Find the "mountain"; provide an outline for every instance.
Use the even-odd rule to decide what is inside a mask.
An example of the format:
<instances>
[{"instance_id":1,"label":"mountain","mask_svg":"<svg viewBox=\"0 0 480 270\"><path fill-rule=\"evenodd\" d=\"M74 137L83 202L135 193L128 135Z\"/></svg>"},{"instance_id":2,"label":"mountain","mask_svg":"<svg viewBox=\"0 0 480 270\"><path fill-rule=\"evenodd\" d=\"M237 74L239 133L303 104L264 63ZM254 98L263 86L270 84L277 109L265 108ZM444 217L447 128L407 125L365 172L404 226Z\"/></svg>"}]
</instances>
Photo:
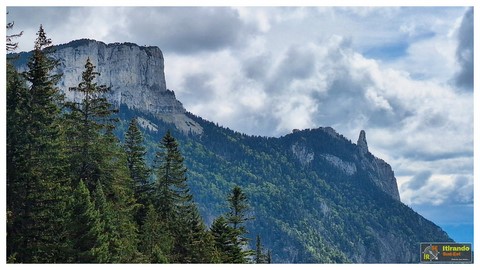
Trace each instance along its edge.
<instances>
[{"instance_id":1,"label":"mountain","mask_svg":"<svg viewBox=\"0 0 480 270\"><path fill-rule=\"evenodd\" d=\"M108 44L87 39L82 39L54 47L53 57L59 60L59 65L55 72L63 74L58 86L63 90L67 99L73 101L80 101L79 93L67 90L71 87L77 86L81 79L81 75L85 68L85 64L88 57L96 66L96 70L101 74L97 81L99 85L106 85L111 87L111 93L107 96L109 101L116 106L123 104L130 108L146 113L150 113L167 122L175 123L177 128L186 132L190 131L196 133L201 132L201 128L185 115L186 111L181 102L176 99L174 92L166 88L164 69L164 59L161 50L157 47L143 47L130 43L121 43ZM25 69L30 53L20 53L17 62L20 70Z\"/></svg>"},{"instance_id":2,"label":"mountain","mask_svg":"<svg viewBox=\"0 0 480 270\"><path fill-rule=\"evenodd\" d=\"M130 119L137 116L145 134L149 161L153 160L156 144L169 129L178 140L188 168L189 185L205 221L209 224L226 209L225 198L233 186L240 185L249 198L255 220L247 224L251 240L258 234L262 237L264 246L272 251L273 263L331 263L336 262L381 263L419 262L420 243L429 241L448 242L452 241L445 232L401 202L394 173L390 165L372 154L368 148L366 131L360 131L357 143L353 143L329 127L294 131L279 138L251 136L222 127L189 113L175 97L174 92L166 88L163 57L159 48L138 46L131 43L106 44L91 40L79 40L55 47L52 56L60 61L58 70L64 74L59 86L65 93L67 99L79 99L67 90L78 84L86 59L90 58L101 74L97 83L109 85L113 91L107 98L120 109L117 135L122 138ZM15 62L19 69L23 69L29 53L21 53Z\"/></svg>"}]
</instances>

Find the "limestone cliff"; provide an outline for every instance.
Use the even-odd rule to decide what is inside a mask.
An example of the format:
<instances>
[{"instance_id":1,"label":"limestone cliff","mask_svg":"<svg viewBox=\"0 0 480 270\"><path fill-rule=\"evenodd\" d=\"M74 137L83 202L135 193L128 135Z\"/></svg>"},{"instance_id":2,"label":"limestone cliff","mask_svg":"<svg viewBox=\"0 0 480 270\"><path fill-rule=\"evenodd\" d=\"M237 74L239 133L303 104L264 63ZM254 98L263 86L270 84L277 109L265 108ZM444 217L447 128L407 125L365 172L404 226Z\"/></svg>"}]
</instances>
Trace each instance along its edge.
<instances>
[{"instance_id":1,"label":"limestone cliff","mask_svg":"<svg viewBox=\"0 0 480 270\"><path fill-rule=\"evenodd\" d=\"M317 162L333 169L350 178L361 178L364 176L386 193L396 200L400 201L399 193L395 176L391 166L383 160L375 156L369 152L365 131L361 131L356 145L352 143L344 137L336 132L332 127L321 127L317 129L293 132L290 136L298 138L292 142L291 149L292 153L299 162L304 166ZM327 171L329 170L326 166L323 170ZM307 135L313 137L308 139Z\"/></svg>"},{"instance_id":2,"label":"limestone cliff","mask_svg":"<svg viewBox=\"0 0 480 270\"><path fill-rule=\"evenodd\" d=\"M173 91L167 90L164 71L164 59L160 48L151 46L145 47L130 43L119 43L107 44L94 40L82 39L53 47L51 57L60 61L56 72L64 74L58 85L64 92L67 100L78 101L82 98L80 94L67 90L79 84L88 57L96 67L96 71L101 74L97 78L97 84L106 85L111 88L111 92L107 95L108 100L117 107L124 103L128 108L153 115L167 122L173 123L181 130L185 132L201 133L203 128L185 115L186 111L181 102L177 100ZM28 57L27 53L22 53L18 62L20 69L25 69L26 60L22 59Z\"/></svg>"},{"instance_id":3,"label":"limestone cliff","mask_svg":"<svg viewBox=\"0 0 480 270\"><path fill-rule=\"evenodd\" d=\"M359 135L357 143L359 158L360 165L363 169L367 171L370 177L376 185L397 200L400 200L400 198L396 179L393 171L390 165L383 160L379 158L374 156L369 152L366 138L366 134L364 130L362 130Z\"/></svg>"}]
</instances>

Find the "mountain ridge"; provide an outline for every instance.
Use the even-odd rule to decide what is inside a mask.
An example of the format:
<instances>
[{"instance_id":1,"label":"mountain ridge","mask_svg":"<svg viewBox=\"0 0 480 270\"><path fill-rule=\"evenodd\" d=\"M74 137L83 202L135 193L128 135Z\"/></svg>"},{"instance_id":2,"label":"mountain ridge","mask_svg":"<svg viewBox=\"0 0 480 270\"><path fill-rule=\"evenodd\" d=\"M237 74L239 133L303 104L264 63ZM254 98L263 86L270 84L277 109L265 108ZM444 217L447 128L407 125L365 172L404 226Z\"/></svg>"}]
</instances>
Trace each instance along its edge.
<instances>
[{"instance_id":1,"label":"mountain ridge","mask_svg":"<svg viewBox=\"0 0 480 270\"><path fill-rule=\"evenodd\" d=\"M154 146L167 130L171 130L179 139L189 171L191 188L205 220L211 225L211 218L221 212L223 199L230 188L234 185L242 186L248 194L257 219L256 224L249 227L252 239L258 233L265 240L264 245L273 250L274 262L418 262L419 241L453 241L440 228L401 203L394 173L390 165L369 152L365 131L361 131L356 145L330 127L324 127L295 131L278 138L272 137L249 136L214 124L188 112L176 98L173 91L167 89L164 74L163 55L158 47L144 47L129 43L116 43L108 44L91 40L79 40L56 46L52 56L57 56L61 64L57 70L67 76L58 86L67 94L66 98L72 100L79 98L68 94L68 87L77 86L86 59L91 57L101 74L97 83L109 85L114 93L106 97L121 110L117 133L120 139L130 118L138 117L146 135L151 160Z\"/></svg>"}]
</instances>

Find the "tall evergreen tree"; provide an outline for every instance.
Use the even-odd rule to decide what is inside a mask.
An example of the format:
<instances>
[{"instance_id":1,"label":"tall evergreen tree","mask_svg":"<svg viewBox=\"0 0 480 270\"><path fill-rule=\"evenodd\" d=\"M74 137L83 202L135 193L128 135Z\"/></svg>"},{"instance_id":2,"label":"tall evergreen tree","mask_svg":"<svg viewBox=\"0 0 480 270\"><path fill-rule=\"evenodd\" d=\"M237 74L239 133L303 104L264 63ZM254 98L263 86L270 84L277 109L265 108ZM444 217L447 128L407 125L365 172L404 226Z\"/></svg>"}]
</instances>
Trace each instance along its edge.
<instances>
[{"instance_id":1,"label":"tall evergreen tree","mask_svg":"<svg viewBox=\"0 0 480 270\"><path fill-rule=\"evenodd\" d=\"M156 184L155 199L156 206L162 219L174 223L179 217L180 209L188 204L192 199L187 183L186 172L187 170L183 163L184 159L180 152L176 139L171 134L168 130L159 145L160 150L156 154L156 161L157 167L156 174L157 180Z\"/></svg>"},{"instance_id":2,"label":"tall evergreen tree","mask_svg":"<svg viewBox=\"0 0 480 270\"><path fill-rule=\"evenodd\" d=\"M151 203L151 199L153 186L149 181L150 171L146 164L145 156L146 152L146 148L143 144L143 137L137 123L137 119L133 118L130 123L127 131L125 135L125 140L124 147L127 159L127 165L129 169L131 179L133 180L135 197L140 206L136 214L136 218L137 224L141 225L146 214L146 206Z\"/></svg>"},{"instance_id":3,"label":"tall evergreen tree","mask_svg":"<svg viewBox=\"0 0 480 270\"><path fill-rule=\"evenodd\" d=\"M255 263L258 264L266 263L267 261L267 255L263 253L263 248L261 243L261 239L259 235L257 235L256 238L256 242L255 259Z\"/></svg>"},{"instance_id":4,"label":"tall evergreen tree","mask_svg":"<svg viewBox=\"0 0 480 270\"><path fill-rule=\"evenodd\" d=\"M224 216L220 216L214 220L211 226L210 231L214 241L214 247L218 254L219 262L224 263L237 263L238 254L240 254L242 249L237 243L236 238L238 234L228 223L228 222Z\"/></svg>"},{"instance_id":5,"label":"tall evergreen tree","mask_svg":"<svg viewBox=\"0 0 480 270\"><path fill-rule=\"evenodd\" d=\"M8 101L13 102L8 105L7 119L9 132L7 142L7 183L9 196L12 201L6 204L10 206L11 227L9 233L9 256L14 256L17 262L49 262L66 261L66 250L69 244L67 230L68 218L67 205L70 198L70 184L69 179L66 175L66 165L65 148L60 120L60 108L63 98L56 86L60 75L51 73L57 62L49 58L46 52L52 41L47 38L42 26L40 26L32 55L27 65L28 69L23 75L29 86L26 92L19 86L19 81L15 79L11 82L17 92L10 92ZM15 119L19 123L11 123ZM15 134L21 137L14 138Z\"/></svg>"},{"instance_id":6,"label":"tall evergreen tree","mask_svg":"<svg viewBox=\"0 0 480 270\"><path fill-rule=\"evenodd\" d=\"M226 216L228 222L232 227L236 236L234 239L234 244L242 248L239 253L235 254L234 261L236 263L244 263L248 262L248 257L253 255L253 251L246 248L249 240L245 236L248 232L245 227L244 223L255 218L249 216L249 212L250 208L248 204L248 200L246 195L239 186L236 186L232 189L231 194L228 198L229 206L229 211Z\"/></svg>"},{"instance_id":7,"label":"tall evergreen tree","mask_svg":"<svg viewBox=\"0 0 480 270\"><path fill-rule=\"evenodd\" d=\"M82 263L103 263L108 262L109 256L107 237L103 222L101 221L99 213L91 199L89 191L81 180L74 192L72 204L72 216L70 228L71 232L72 246L73 250L72 251L73 262Z\"/></svg>"},{"instance_id":8,"label":"tall evergreen tree","mask_svg":"<svg viewBox=\"0 0 480 270\"><path fill-rule=\"evenodd\" d=\"M28 91L24 80L11 64L7 62L7 83L6 87L7 95L7 170L7 179L6 183L7 189L7 256L13 261L15 257L15 251L17 248L20 235L14 231L16 231L14 224L18 222L18 219L24 208L24 199L26 198L25 189L27 182L27 164L29 161L25 157L28 147L27 125L26 121L28 113L27 107Z\"/></svg>"},{"instance_id":9,"label":"tall evergreen tree","mask_svg":"<svg viewBox=\"0 0 480 270\"><path fill-rule=\"evenodd\" d=\"M210 253L207 246L208 239L206 230L202 220L194 203L187 184L186 172L187 170L183 163L184 159L180 152L176 139L168 131L160 143L160 151L157 152L156 159L157 168L156 173L157 180L156 184L154 197L156 206L160 219L166 222L169 234L174 238L172 252L170 255L170 261L175 262L200 262L206 260L210 260Z\"/></svg>"},{"instance_id":10,"label":"tall evergreen tree","mask_svg":"<svg viewBox=\"0 0 480 270\"><path fill-rule=\"evenodd\" d=\"M76 185L81 178L92 192L95 188L95 184L99 179L107 188L112 185L106 181L111 181L102 170L102 165L109 157L106 152L109 150L108 142L104 135L110 132L114 129L113 122L119 121L112 115L117 112L106 99L105 94L111 90L104 85L97 85L95 78L100 75L91 61L88 58L85 65L85 70L82 74L82 80L77 87L72 87L68 90L80 93L79 94L83 97L81 102L67 102L66 104L70 111L66 116L67 123L69 123L68 134L70 150L70 160L72 177Z\"/></svg>"},{"instance_id":11,"label":"tall evergreen tree","mask_svg":"<svg viewBox=\"0 0 480 270\"><path fill-rule=\"evenodd\" d=\"M114 262L112 254L114 253L115 239L118 234L116 231L115 227L113 214L113 210L111 206L107 201L106 197L103 191L102 185L98 180L92 197L94 202L95 208L99 215L99 220L104 232L103 236L105 240L107 247L106 257L105 257L103 262L111 263Z\"/></svg>"},{"instance_id":12,"label":"tall evergreen tree","mask_svg":"<svg viewBox=\"0 0 480 270\"><path fill-rule=\"evenodd\" d=\"M168 263L168 258L171 252L173 244L173 240L172 235L169 234L165 222L161 220L156 210L150 203L147 207L145 221L141 228L141 237L140 246L139 250L147 256L148 260L152 263Z\"/></svg>"},{"instance_id":13,"label":"tall evergreen tree","mask_svg":"<svg viewBox=\"0 0 480 270\"><path fill-rule=\"evenodd\" d=\"M136 204L133 189L133 182L129 175L127 164L127 157L118 140L113 133L114 127L113 123L118 120L112 116L116 111L104 96L110 89L104 85L97 85L95 78L99 75L90 59L87 59L81 81L77 87L70 88L70 90L80 93L84 98L79 102L68 102L67 105L70 110L65 117L68 124L68 134L70 144L69 153L72 179L74 183L82 180L90 191L98 190L98 194L95 203L106 212L100 212L102 219L106 224L110 237L106 240L109 244L110 262L135 262L139 254L137 248L138 241L137 237L138 229L133 217ZM101 188L101 193L98 189L99 184ZM101 197L102 192L105 200Z\"/></svg>"}]
</instances>

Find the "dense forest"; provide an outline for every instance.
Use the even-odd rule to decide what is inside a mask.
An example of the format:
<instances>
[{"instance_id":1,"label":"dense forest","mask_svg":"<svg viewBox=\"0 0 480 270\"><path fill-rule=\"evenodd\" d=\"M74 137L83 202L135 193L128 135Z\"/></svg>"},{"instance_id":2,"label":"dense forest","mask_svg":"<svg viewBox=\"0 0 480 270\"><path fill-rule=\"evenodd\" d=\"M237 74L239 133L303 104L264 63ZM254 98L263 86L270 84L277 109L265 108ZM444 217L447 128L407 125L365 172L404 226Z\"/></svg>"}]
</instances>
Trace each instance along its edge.
<instances>
[{"instance_id":1,"label":"dense forest","mask_svg":"<svg viewBox=\"0 0 480 270\"><path fill-rule=\"evenodd\" d=\"M203 220L189 186L186 163L176 139L168 130L156 143L154 160L151 165L147 161L144 137L135 118L131 119L121 141L117 138L118 112L103 96L110 89L105 86L96 84L95 78L100 75L90 61L86 61L81 83L68 89L82 94L83 98L80 102L66 101L56 85L62 74L52 74L57 62L49 56L51 41L40 26L26 72L19 73L11 63L7 64L7 262L15 263L271 263L271 251L264 249L259 235L254 239L247 238L246 223L255 222L245 192L238 186L233 187L224 199L228 206L225 212L215 218L208 228ZM11 42L7 50L16 48ZM249 248L255 244L255 251Z\"/></svg>"}]
</instances>

